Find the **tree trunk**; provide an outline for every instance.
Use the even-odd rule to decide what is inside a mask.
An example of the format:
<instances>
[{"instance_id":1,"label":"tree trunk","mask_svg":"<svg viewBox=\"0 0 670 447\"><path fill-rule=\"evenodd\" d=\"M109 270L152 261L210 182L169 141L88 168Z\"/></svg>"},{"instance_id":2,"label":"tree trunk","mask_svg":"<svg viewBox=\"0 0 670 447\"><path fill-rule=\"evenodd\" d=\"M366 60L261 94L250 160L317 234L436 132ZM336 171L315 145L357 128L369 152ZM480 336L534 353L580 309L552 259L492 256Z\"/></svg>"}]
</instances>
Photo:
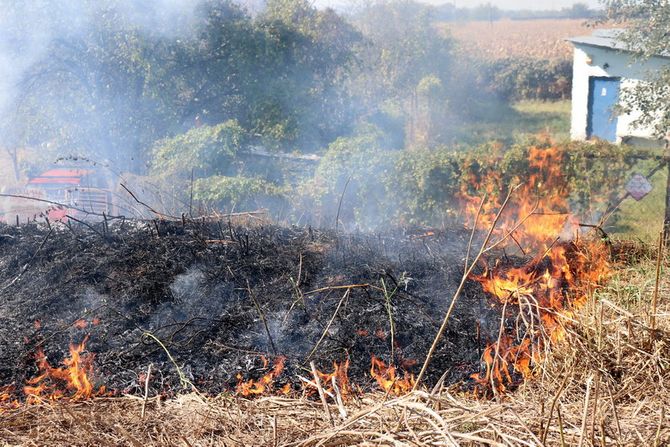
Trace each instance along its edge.
<instances>
[{"instance_id":1,"label":"tree trunk","mask_svg":"<svg viewBox=\"0 0 670 447\"><path fill-rule=\"evenodd\" d=\"M18 149L16 148L6 148L6 152L7 152L11 159L14 175L16 181L18 182L20 179L20 173L18 159Z\"/></svg>"}]
</instances>

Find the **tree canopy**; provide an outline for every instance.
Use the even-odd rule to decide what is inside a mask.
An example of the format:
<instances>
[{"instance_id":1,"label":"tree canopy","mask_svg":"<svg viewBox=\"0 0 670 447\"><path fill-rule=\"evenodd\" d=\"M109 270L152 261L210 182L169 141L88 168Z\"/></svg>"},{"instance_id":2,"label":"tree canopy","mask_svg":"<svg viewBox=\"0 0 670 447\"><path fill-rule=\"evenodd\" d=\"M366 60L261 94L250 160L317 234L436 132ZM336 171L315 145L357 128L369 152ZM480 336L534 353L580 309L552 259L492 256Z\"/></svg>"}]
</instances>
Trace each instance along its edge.
<instances>
[{"instance_id":1,"label":"tree canopy","mask_svg":"<svg viewBox=\"0 0 670 447\"><path fill-rule=\"evenodd\" d=\"M639 61L647 60L655 56L670 56L670 41L668 34L670 27L670 5L667 1L645 0L604 0L609 20L626 24L626 28L621 37ZM650 79L637 85L632 89L622 95L621 106L624 112L630 112L634 110L641 112L641 117L637 120L637 124L647 127L653 127L658 137L666 137L670 132L670 64L662 69L650 74Z\"/></svg>"}]
</instances>

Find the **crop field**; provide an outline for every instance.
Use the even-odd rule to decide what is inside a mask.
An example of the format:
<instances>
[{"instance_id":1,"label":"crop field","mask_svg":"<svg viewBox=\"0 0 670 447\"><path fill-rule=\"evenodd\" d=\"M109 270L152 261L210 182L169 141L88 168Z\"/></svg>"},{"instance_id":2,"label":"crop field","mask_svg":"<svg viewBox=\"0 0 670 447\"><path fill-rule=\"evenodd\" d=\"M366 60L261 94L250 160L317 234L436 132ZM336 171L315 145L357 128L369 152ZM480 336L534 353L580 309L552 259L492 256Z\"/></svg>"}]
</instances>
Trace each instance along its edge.
<instances>
[{"instance_id":1,"label":"crop field","mask_svg":"<svg viewBox=\"0 0 670 447\"><path fill-rule=\"evenodd\" d=\"M566 59L571 57L571 44L564 39L574 36L589 34L593 31L584 19L566 20L550 19L548 20L536 20L520 21L504 20L491 22L485 21L478 21L462 23L443 23L439 25L440 29L450 34L468 50L487 59L492 60L514 57L527 57L552 60L557 59Z\"/></svg>"}]
</instances>

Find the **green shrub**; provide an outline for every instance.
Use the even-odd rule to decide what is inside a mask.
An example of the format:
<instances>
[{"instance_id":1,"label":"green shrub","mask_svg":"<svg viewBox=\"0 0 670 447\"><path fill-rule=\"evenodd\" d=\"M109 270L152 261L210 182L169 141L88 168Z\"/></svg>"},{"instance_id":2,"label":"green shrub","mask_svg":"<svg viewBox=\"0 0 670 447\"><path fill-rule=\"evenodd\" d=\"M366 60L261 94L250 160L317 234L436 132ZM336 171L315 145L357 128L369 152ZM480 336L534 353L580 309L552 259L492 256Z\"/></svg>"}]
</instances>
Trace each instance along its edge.
<instances>
[{"instance_id":1,"label":"green shrub","mask_svg":"<svg viewBox=\"0 0 670 447\"><path fill-rule=\"evenodd\" d=\"M194 182L193 193L195 199L208 206L220 209L235 210L233 209L244 210L263 208L268 208L272 211L277 211L287 204L286 197L286 188L277 185L260 178L254 178L238 176L233 177L216 175L199 179Z\"/></svg>"},{"instance_id":2,"label":"green shrub","mask_svg":"<svg viewBox=\"0 0 670 447\"><path fill-rule=\"evenodd\" d=\"M198 177L225 171L231 163L232 159L238 152L245 139L245 132L235 120L230 120L217 125L196 127L174 137L161 140L155 144L152 151L153 155L151 169L153 175L164 178L172 176L182 177L189 177L194 170Z\"/></svg>"},{"instance_id":3,"label":"green shrub","mask_svg":"<svg viewBox=\"0 0 670 447\"><path fill-rule=\"evenodd\" d=\"M604 143L565 143L558 146L547 140L538 139L530 144L516 145L506 148L499 145L489 144L466 150L454 150L444 147L406 151L390 151L380 148L374 135L338 140L329 147L317 170L317 175L303 186L298 207L307 208L315 215L327 219L334 217L341 199L340 219L365 228L402 225L437 225L458 216L463 207L461 192L473 196L484 196L483 185L498 188L487 193L503 197L508 187L527 181L531 174L528 159L530 147L558 149L563 155L560 169L565 179L571 210L586 220L593 221L622 194L624 185L634 170L642 168L648 162L640 162L633 149ZM483 182L494 177L496 182Z\"/></svg>"}]
</instances>

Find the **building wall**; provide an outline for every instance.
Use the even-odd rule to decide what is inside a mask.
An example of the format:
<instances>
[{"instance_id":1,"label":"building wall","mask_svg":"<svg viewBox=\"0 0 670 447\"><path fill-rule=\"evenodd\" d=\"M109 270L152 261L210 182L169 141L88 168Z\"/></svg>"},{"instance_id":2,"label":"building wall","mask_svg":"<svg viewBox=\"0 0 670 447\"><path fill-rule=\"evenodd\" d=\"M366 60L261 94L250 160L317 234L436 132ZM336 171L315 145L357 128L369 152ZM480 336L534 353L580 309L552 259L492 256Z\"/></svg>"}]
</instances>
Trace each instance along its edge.
<instances>
[{"instance_id":1,"label":"building wall","mask_svg":"<svg viewBox=\"0 0 670 447\"><path fill-rule=\"evenodd\" d=\"M589 85L589 77L616 77L621 78L621 92L629 89L637 83L649 78L649 73L657 71L661 67L669 62L666 58L653 58L645 63L633 62L630 54L610 49L580 44L575 44L573 68L571 135L572 140L587 140ZM634 113L629 115L619 115L617 126L617 141L620 142L622 138L631 137L638 139L655 139L651 129L636 128L631 124L640 114Z\"/></svg>"}]
</instances>

